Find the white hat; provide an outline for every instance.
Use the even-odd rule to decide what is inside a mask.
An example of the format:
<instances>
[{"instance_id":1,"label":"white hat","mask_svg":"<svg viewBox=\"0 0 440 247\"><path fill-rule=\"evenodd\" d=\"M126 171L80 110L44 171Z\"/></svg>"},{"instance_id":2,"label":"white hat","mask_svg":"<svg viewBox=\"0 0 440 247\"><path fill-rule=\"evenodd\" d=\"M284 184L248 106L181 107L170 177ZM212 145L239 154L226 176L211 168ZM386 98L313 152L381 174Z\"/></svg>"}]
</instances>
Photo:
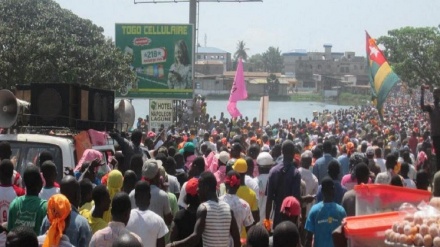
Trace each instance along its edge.
<instances>
[{"instance_id":1,"label":"white hat","mask_svg":"<svg viewBox=\"0 0 440 247\"><path fill-rule=\"evenodd\" d=\"M142 176L148 179L152 179L156 176L159 171L160 167L162 167L162 162L161 160L149 159L145 161L142 168Z\"/></svg>"},{"instance_id":2,"label":"white hat","mask_svg":"<svg viewBox=\"0 0 440 247\"><path fill-rule=\"evenodd\" d=\"M267 152L262 152L258 155L257 160L257 164L260 166L270 166L274 164L273 157Z\"/></svg>"},{"instance_id":3,"label":"white hat","mask_svg":"<svg viewBox=\"0 0 440 247\"><path fill-rule=\"evenodd\" d=\"M228 153L229 152L224 151L220 152L220 153L216 155L217 159L223 163L223 164L227 164L227 162L228 162L230 158L230 154Z\"/></svg>"}]
</instances>

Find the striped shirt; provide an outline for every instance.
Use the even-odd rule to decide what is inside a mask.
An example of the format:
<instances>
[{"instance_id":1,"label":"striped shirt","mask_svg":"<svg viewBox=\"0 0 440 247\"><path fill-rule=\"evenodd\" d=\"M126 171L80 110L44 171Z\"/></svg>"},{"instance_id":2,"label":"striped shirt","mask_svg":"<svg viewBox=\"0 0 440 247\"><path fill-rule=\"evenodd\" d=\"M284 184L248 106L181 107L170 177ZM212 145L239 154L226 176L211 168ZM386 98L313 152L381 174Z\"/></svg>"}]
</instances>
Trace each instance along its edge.
<instances>
[{"instance_id":1,"label":"striped shirt","mask_svg":"<svg viewBox=\"0 0 440 247\"><path fill-rule=\"evenodd\" d=\"M222 201L216 202L211 200L201 204L206 209L207 213L205 223L205 229L202 236L203 244L204 247L229 247L229 242L231 221L232 219L230 206L226 203Z\"/></svg>"}]
</instances>

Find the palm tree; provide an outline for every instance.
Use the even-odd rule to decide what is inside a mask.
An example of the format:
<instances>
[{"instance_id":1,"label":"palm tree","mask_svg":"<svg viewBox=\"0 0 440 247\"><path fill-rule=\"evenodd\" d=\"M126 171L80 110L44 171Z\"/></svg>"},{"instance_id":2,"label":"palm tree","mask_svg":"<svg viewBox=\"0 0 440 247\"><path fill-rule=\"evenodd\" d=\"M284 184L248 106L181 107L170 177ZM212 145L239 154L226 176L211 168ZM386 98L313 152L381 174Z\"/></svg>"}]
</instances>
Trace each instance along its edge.
<instances>
[{"instance_id":1,"label":"palm tree","mask_svg":"<svg viewBox=\"0 0 440 247\"><path fill-rule=\"evenodd\" d=\"M248 56L246 51L249 50L249 49L245 47L246 45L247 44L243 41L238 41L237 46L237 50L234 54L235 61L236 59L237 61L240 56L245 62L247 60Z\"/></svg>"}]
</instances>

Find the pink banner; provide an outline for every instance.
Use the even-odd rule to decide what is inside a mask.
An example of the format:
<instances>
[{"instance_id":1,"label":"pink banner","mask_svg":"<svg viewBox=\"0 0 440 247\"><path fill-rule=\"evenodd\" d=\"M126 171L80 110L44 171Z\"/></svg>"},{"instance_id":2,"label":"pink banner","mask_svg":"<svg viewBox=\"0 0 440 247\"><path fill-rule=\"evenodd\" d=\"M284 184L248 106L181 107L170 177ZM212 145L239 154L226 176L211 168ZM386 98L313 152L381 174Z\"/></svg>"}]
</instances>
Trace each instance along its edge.
<instances>
[{"instance_id":1,"label":"pink banner","mask_svg":"<svg viewBox=\"0 0 440 247\"><path fill-rule=\"evenodd\" d=\"M227 109L231 116L234 118L238 117L242 115L238 109L237 110L236 104L237 104L236 102L232 102L230 101L227 106Z\"/></svg>"},{"instance_id":2,"label":"pink banner","mask_svg":"<svg viewBox=\"0 0 440 247\"><path fill-rule=\"evenodd\" d=\"M233 85L232 86L230 94L229 102L227 106L227 109L230 114L233 118L237 117L242 115L238 109L237 110L236 102L242 100L246 99L248 96L245 83L244 76L242 59L240 57L239 59L235 76Z\"/></svg>"},{"instance_id":3,"label":"pink banner","mask_svg":"<svg viewBox=\"0 0 440 247\"><path fill-rule=\"evenodd\" d=\"M239 59L233 84L232 86L229 101L231 102L235 102L246 99L248 96L245 83L244 76L242 59L240 57Z\"/></svg>"}]
</instances>

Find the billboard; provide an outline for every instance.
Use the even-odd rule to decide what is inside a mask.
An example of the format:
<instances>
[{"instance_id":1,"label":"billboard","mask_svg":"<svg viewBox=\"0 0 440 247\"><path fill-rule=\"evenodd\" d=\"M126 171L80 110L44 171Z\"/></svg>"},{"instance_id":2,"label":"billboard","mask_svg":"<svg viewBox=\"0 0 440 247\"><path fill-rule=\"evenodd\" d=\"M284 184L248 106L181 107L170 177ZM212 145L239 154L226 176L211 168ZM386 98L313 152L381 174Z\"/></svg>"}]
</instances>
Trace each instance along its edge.
<instances>
[{"instance_id":1,"label":"billboard","mask_svg":"<svg viewBox=\"0 0 440 247\"><path fill-rule=\"evenodd\" d=\"M186 99L192 98L193 92L193 26L189 24L115 24L115 32L116 46L120 48L124 53L132 56L132 62L131 66L137 76L136 81L130 82L125 82L123 87L116 93L116 97L145 98Z\"/></svg>"},{"instance_id":2,"label":"billboard","mask_svg":"<svg viewBox=\"0 0 440 247\"><path fill-rule=\"evenodd\" d=\"M150 125L150 129L155 128L157 132L158 130L159 129L161 124L163 124L166 130L170 125L174 124L173 123L173 100L154 99L150 99L149 102L149 114L150 118L149 121Z\"/></svg>"}]
</instances>

